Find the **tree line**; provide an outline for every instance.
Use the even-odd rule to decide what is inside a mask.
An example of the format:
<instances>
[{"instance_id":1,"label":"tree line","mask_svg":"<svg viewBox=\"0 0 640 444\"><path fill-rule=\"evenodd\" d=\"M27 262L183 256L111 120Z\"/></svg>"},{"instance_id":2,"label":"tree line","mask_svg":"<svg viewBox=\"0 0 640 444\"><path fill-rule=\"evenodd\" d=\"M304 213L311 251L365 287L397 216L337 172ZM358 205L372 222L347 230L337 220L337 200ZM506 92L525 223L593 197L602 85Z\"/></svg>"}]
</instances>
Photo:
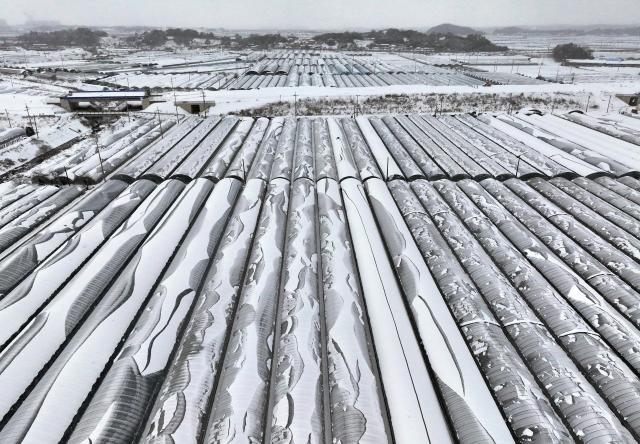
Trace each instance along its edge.
<instances>
[{"instance_id":1,"label":"tree line","mask_svg":"<svg viewBox=\"0 0 640 444\"><path fill-rule=\"evenodd\" d=\"M332 46L344 49L355 47L358 40L371 40L374 45L392 45L407 48L413 48L460 52L467 51L505 51L506 47L496 45L480 34L473 34L465 36L451 34L425 33L413 30L388 29L363 33L353 32L326 33L315 36L309 41L297 37L282 35L278 33L241 35L218 35L212 32L203 32L192 29L170 28L165 30L161 29L154 29L128 36L125 41L131 45L149 47L160 47L171 41L180 46L191 46L196 39L208 44L215 41L224 47L268 49L275 46L307 47L311 44ZM107 36L107 32L86 28L77 28L50 32L32 32L19 36L18 40L24 45L43 44L54 46L68 46L91 47L99 46L101 38Z\"/></svg>"},{"instance_id":2,"label":"tree line","mask_svg":"<svg viewBox=\"0 0 640 444\"><path fill-rule=\"evenodd\" d=\"M473 51L487 52L506 51L508 47L496 45L481 34L471 34L466 36L456 35L450 33L422 32L411 30L403 30L392 28L383 30L374 30L362 33L354 32L330 33L321 34L314 37L315 41L331 46L336 46L343 49L348 49L357 45L357 41L370 41L373 46L390 45L406 48L427 49L456 52Z\"/></svg>"},{"instance_id":3,"label":"tree line","mask_svg":"<svg viewBox=\"0 0 640 444\"><path fill-rule=\"evenodd\" d=\"M100 30L93 30L88 28L80 27L79 28L60 30L48 32L37 32L33 31L19 36L18 41L23 44L28 46L35 45L43 45L63 47L70 46L85 47L83 48L99 46L101 38L109 35L105 32Z\"/></svg>"}]
</instances>

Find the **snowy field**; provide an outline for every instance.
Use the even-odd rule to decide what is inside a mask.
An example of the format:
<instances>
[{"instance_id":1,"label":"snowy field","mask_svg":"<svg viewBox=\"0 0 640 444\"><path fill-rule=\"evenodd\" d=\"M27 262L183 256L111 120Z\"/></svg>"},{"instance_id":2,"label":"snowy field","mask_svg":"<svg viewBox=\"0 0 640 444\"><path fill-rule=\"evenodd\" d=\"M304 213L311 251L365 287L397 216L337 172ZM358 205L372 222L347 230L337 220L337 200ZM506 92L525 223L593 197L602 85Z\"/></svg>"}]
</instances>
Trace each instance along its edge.
<instances>
[{"instance_id":1,"label":"snowy field","mask_svg":"<svg viewBox=\"0 0 640 444\"><path fill-rule=\"evenodd\" d=\"M50 104L52 98L57 97L68 93L68 89L51 84L16 78L4 78L0 80L0 121L4 120L7 124L7 118L12 119L18 119L18 123L27 116L27 108L30 115L42 115L51 116L55 114L61 114L63 111L60 107Z\"/></svg>"},{"instance_id":2,"label":"snowy field","mask_svg":"<svg viewBox=\"0 0 640 444\"><path fill-rule=\"evenodd\" d=\"M88 63L88 58L92 55L81 48L72 48L68 49L51 51L41 51L20 49L16 50L0 50L0 62L1 66L31 68L78 68Z\"/></svg>"},{"instance_id":3,"label":"snowy field","mask_svg":"<svg viewBox=\"0 0 640 444\"><path fill-rule=\"evenodd\" d=\"M499 95L507 98L511 95L533 95L546 96L548 100L543 100L538 104L546 109L551 109L554 98L574 97L576 101L582 105L576 108L583 108L590 96L590 107L596 106L599 111L606 111L609 99L616 94L632 94L637 92L640 87L640 83L632 82L619 83L608 83L601 84L595 83L579 85L573 84L559 84L547 83L535 85L498 85L489 87L405 85L361 88L298 87L292 88L269 88L257 90L205 92L205 100L215 101L215 106L208 112L221 114L245 110L279 102L288 102L293 112L293 105L298 100L326 100L337 99L348 100L353 103L366 98L382 98L386 95L428 95L432 94L447 95L453 94L464 95L478 94L487 95ZM175 111L172 103L173 93L164 93L166 102L152 105L149 109L150 113L157 111L168 113ZM176 92L177 100L202 100L202 92ZM610 110L624 108L623 104L613 98ZM473 102L468 102L465 108L457 111L473 111ZM398 112L421 112L427 110L413 109L409 107Z\"/></svg>"},{"instance_id":4,"label":"snowy field","mask_svg":"<svg viewBox=\"0 0 640 444\"><path fill-rule=\"evenodd\" d=\"M569 34L565 35L541 34L530 34L506 35L490 34L486 36L497 45L503 45L517 52L521 52L529 56L537 56L542 53L546 53L558 44L575 43L579 45L590 47L594 52L594 56L617 56L627 54L634 54L637 56L640 52L640 37L636 35L617 36L613 35L573 35Z\"/></svg>"},{"instance_id":5,"label":"snowy field","mask_svg":"<svg viewBox=\"0 0 640 444\"><path fill-rule=\"evenodd\" d=\"M1 65L21 67L0 78L0 443L215 442L510 444L594 442L633 443L640 437L640 118L615 95L640 93L638 68L561 66L545 55L550 45L567 42L561 37L502 36L493 40L516 49L504 54L420 54L381 52L290 51L242 52L196 49L137 50L109 45L94 55L81 50L0 52ZM148 109L98 117L70 113L55 104L55 99L72 91L85 99L103 88L154 88ZM585 40L600 54L638 54L638 40L633 37ZM189 115L175 101L213 102L204 116Z\"/></svg>"},{"instance_id":6,"label":"snowy field","mask_svg":"<svg viewBox=\"0 0 640 444\"><path fill-rule=\"evenodd\" d=\"M68 147L73 143L85 137L90 132L88 128L79 121L68 116L64 116L52 125L41 125L37 135L27 138L23 138L16 142L6 145L0 149L0 176L3 176L8 171L19 167L27 163L40 156L48 155Z\"/></svg>"}]
</instances>

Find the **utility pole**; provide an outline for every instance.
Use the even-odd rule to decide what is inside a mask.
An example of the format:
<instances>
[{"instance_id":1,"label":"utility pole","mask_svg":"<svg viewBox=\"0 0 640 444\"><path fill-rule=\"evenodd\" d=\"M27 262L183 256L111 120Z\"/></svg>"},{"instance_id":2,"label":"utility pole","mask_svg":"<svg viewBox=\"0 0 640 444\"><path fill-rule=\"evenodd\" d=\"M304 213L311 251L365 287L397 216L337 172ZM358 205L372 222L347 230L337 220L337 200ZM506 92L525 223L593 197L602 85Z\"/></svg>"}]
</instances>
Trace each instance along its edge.
<instances>
[{"instance_id":1,"label":"utility pole","mask_svg":"<svg viewBox=\"0 0 640 444\"><path fill-rule=\"evenodd\" d=\"M158 109L157 114L159 122L159 126L161 134L161 138L163 139L164 138L162 124L162 122L159 111Z\"/></svg>"},{"instance_id":2,"label":"utility pole","mask_svg":"<svg viewBox=\"0 0 640 444\"><path fill-rule=\"evenodd\" d=\"M103 161L101 155L98 140L97 134L95 138L96 146L96 150L99 160L101 168L103 182L106 182L106 177L103 165Z\"/></svg>"},{"instance_id":3,"label":"utility pole","mask_svg":"<svg viewBox=\"0 0 640 444\"><path fill-rule=\"evenodd\" d=\"M174 105L176 113L176 118L179 124L180 119L179 118L177 104L177 99L175 89L174 87L173 76L170 77L172 92L173 92L174 100Z\"/></svg>"},{"instance_id":4,"label":"utility pole","mask_svg":"<svg viewBox=\"0 0 640 444\"><path fill-rule=\"evenodd\" d=\"M205 117L206 117L205 102L205 94L204 89L201 90L202 96L202 111Z\"/></svg>"},{"instance_id":5,"label":"utility pole","mask_svg":"<svg viewBox=\"0 0 640 444\"><path fill-rule=\"evenodd\" d=\"M585 109L585 113L587 113L589 108L590 100L590 94L587 99L587 103Z\"/></svg>"},{"instance_id":6,"label":"utility pole","mask_svg":"<svg viewBox=\"0 0 640 444\"><path fill-rule=\"evenodd\" d=\"M32 121L31 114L30 116L28 105L25 105L26 110L28 119L30 123L34 128L36 133L36 137L39 138L38 129L37 130L37 125L33 122L36 120Z\"/></svg>"},{"instance_id":7,"label":"utility pole","mask_svg":"<svg viewBox=\"0 0 640 444\"><path fill-rule=\"evenodd\" d=\"M297 92L295 92L294 95L294 117L298 116L297 115Z\"/></svg>"},{"instance_id":8,"label":"utility pole","mask_svg":"<svg viewBox=\"0 0 640 444\"><path fill-rule=\"evenodd\" d=\"M537 77L539 78L541 75L541 70L543 63L544 60L546 56L547 53L548 55L550 48L550 46L547 46L547 51L542 57L539 66L538 73Z\"/></svg>"},{"instance_id":9,"label":"utility pole","mask_svg":"<svg viewBox=\"0 0 640 444\"><path fill-rule=\"evenodd\" d=\"M33 128L33 125L29 111L28 106L29 105L25 104L25 107L29 123Z\"/></svg>"},{"instance_id":10,"label":"utility pole","mask_svg":"<svg viewBox=\"0 0 640 444\"><path fill-rule=\"evenodd\" d=\"M612 101L612 96L610 94L607 107L607 113L608 113L610 109L611 99Z\"/></svg>"},{"instance_id":11,"label":"utility pole","mask_svg":"<svg viewBox=\"0 0 640 444\"><path fill-rule=\"evenodd\" d=\"M11 122L10 117L6 108L5 109L5 114L6 114L9 126L10 129L12 126Z\"/></svg>"},{"instance_id":12,"label":"utility pole","mask_svg":"<svg viewBox=\"0 0 640 444\"><path fill-rule=\"evenodd\" d=\"M543 60L545 59L541 58L538 71L537 78L539 78L541 74L541 70L543 62Z\"/></svg>"}]
</instances>

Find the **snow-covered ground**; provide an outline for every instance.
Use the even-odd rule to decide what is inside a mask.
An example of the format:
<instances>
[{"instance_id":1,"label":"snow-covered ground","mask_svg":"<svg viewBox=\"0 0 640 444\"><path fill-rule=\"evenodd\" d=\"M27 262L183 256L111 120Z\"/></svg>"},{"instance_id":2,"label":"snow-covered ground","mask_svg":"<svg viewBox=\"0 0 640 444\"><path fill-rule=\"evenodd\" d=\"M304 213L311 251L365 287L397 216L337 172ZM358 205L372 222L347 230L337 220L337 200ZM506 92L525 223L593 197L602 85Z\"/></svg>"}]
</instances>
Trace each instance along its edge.
<instances>
[{"instance_id":1,"label":"snow-covered ground","mask_svg":"<svg viewBox=\"0 0 640 444\"><path fill-rule=\"evenodd\" d=\"M434 65L462 64L495 75L517 75L521 78L535 78L540 75L550 81L533 85L465 86L455 85L403 85L360 87L332 87L310 86L260 88L252 90L205 91L201 90L218 67L234 65L236 56L244 59L239 66L260 58L262 53L240 54L213 50L163 50L141 51L111 47L100 50L101 60L80 49L47 52L31 51L0 51L0 59L7 65L20 62L29 68L50 67L81 68L80 77L71 76L49 79L33 77L4 76L0 81L0 128L38 126L42 134L46 127L57 125L59 117L68 113L55 104L55 99L71 90L96 90L104 87L83 83L84 77L105 77L98 72L102 67L107 71L118 65L123 73L111 78L124 87L161 86L170 89L172 77L176 88L201 88L188 91L166 91L161 95L165 102L155 103L144 113L181 114L187 113L174 105L174 101L204 101L216 103L207 114L249 113L253 110L276 106L276 113L293 114L297 104L303 104L297 113L303 113L315 108L313 114L396 113L447 111L451 112L490 111L513 111L520 107L534 107L544 111L581 109L593 114L622 111L626 105L614 98L616 94L633 94L640 91L640 68L599 67L579 68L562 66L548 57L538 58L519 53L499 54L441 54L431 55L388 53L349 53L344 60L391 71L396 70L410 73L417 70L436 74L446 69ZM15 154L11 158L29 159L31 155ZM179 72L192 69L203 73ZM627 45L627 51L634 51L633 45ZM88 67L97 72L84 73ZM359 106L368 101L370 108Z\"/></svg>"},{"instance_id":2,"label":"snow-covered ground","mask_svg":"<svg viewBox=\"0 0 640 444\"><path fill-rule=\"evenodd\" d=\"M10 170L18 167L32 160L37 157L62 148L80 139L89 133L89 128L70 116L63 116L60 120L53 125L40 128L37 135L21 140L0 149L0 176Z\"/></svg>"},{"instance_id":3,"label":"snow-covered ground","mask_svg":"<svg viewBox=\"0 0 640 444\"><path fill-rule=\"evenodd\" d=\"M638 302L640 266L639 147L635 142L640 120L618 114L623 105L613 95L640 91L638 80L611 81L608 71L597 70L605 80L593 83L480 86L296 87L230 91L169 91L145 112L179 113L173 100L216 101L209 114L234 113L276 103L282 111L303 114L332 109L332 118L238 118L234 116L183 119L172 129L173 116L125 116L89 136L83 120L46 102L67 91L55 83L7 79L0 82L0 117L5 106L10 122L27 126L23 108L53 107L54 117L38 117L39 135L0 149L0 159L27 163L46 146L66 144L77 130L88 137L0 184L0 344L0 393L0 442L101 441L117 435L122 443L138 439L188 442L211 439L269 441L290 435L292 441L498 442L567 442L594 435L608 442L634 442L640 427L634 419L640 404ZM168 69L179 56L166 52L121 53L130 65L155 57ZM424 115L435 108L492 111L483 115ZM497 113L502 106L536 108L557 113ZM412 60L391 55L380 62L411 68ZM369 111L358 107L375 103L383 117L347 115ZM565 108L580 108L588 114L567 116Z\"/></svg>"},{"instance_id":4,"label":"snow-covered ground","mask_svg":"<svg viewBox=\"0 0 640 444\"><path fill-rule=\"evenodd\" d=\"M53 51L48 51L26 50L21 48L17 50L0 50L0 64L3 66L16 66L33 69L38 68L46 68L57 67L70 69L79 67L87 63L87 59L92 55L85 50L80 48L71 48Z\"/></svg>"},{"instance_id":5,"label":"snow-covered ground","mask_svg":"<svg viewBox=\"0 0 640 444\"><path fill-rule=\"evenodd\" d=\"M205 101L215 101L215 106L208 112L212 114L225 114L258 107L277 102L288 102L293 103L298 100L309 99L327 100L332 99L346 99L355 101L366 98L381 97L386 95L469 94L494 94L506 96L520 94L529 94L546 95L550 100L554 97L572 97L583 101L586 107L587 97L591 96L589 107L593 109L595 104L599 110L606 110L610 98L618 94L632 94L640 91L640 78L638 82L626 82L617 84L605 83L595 83L582 85L570 84L502 85L487 87L400 85L381 87L339 88L315 87L298 87L272 88L244 91L205 91ZM164 93L165 102L152 105L147 111L169 113L175 112L172 92ZM177 100L203 100L202 91L175 92ZM624 108L623 103L613 98L609 111Z\"/></svg>"},{"instance_id":6,"label":"snow-covered ground","mask_svg":"<svg viewBox=\"0 0 640 444\"><path fill-rule=\"evenodd\" d=\"M568 33L564 35L560 34L531 34L524 33L516 35L499 35L491 34L487 36L491 41L498 45L504 45L512 50L529 55L547 52L558 44L573 43L584 46L587 46L594 50L594 56L617 56L621 53L634 53L637 55L640 50L640 40L637 35L576 35Z\"/></svg>"},{"instance_id":7,"label":"snow-covered ground","mask_svg":"<svg viewBox=\"0 0 640 444\"><path fill-rule=\"evenodd\" d=\"M64 88L46 83L7 77L0 80L0 121L6 122L8 113L10 119L19 121L13 123L17 125L28 115L49 115L60 114L64 111L59 107L51 104L52 98L66 94L68 90Z\"/></svg>"},{"instance_id":8,"label":"snow-covered ground","mask_svg":"<svg viewBox=\"0 0 640 444\"><path fill-rule=\"evenodd\" d=\"M484 65L486 66L470 65L470 66L492 72L498 72L519 74L534 78L540 76L552 82L571 83L636 83L640 84L640 67L580 67L566 66L556 62L549 58L541 59L532 58L532 65Z\"/></svg>"}]
</instances>

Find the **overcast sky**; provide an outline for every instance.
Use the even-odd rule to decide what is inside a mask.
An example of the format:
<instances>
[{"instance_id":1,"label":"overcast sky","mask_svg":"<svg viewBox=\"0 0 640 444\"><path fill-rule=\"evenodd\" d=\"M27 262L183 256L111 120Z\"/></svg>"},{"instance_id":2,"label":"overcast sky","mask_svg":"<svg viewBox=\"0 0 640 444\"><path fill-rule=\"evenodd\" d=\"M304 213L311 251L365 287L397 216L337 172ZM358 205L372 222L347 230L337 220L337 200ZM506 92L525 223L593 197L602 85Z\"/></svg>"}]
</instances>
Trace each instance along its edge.
<instances>
[{"instance_id":1,"label":"overcast sky","mask_svg":"<svg viewBox=\"0 0 640 444\"><path fill-rule=\"evenodd\" d=\"M640 20L640 0L0 0L0 17L12 24L23 23L26 19L53 20L72 25L138 25L161 26L222 27L232 29L312 29L404 27L425 28L444 22L480 27L516 25L593 24L637 24Z\"/></svg>"}]
</instances>

